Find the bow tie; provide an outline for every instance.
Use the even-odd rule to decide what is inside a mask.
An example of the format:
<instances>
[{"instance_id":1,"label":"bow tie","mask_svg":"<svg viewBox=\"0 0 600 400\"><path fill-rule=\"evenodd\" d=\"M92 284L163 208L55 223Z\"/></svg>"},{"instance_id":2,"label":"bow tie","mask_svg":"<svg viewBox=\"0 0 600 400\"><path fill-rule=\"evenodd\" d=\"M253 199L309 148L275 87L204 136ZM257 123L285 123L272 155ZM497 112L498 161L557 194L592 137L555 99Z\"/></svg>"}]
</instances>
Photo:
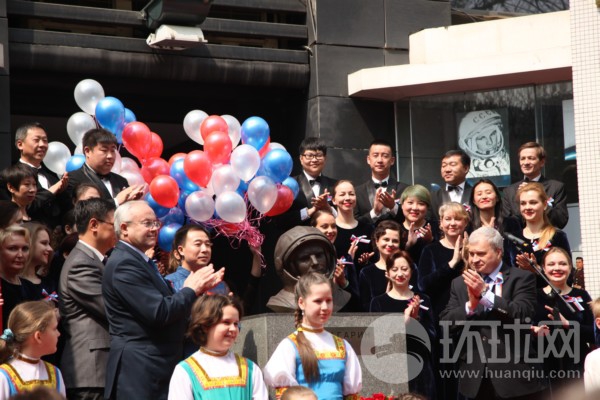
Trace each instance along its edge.
<instances>
[{"instance_id":1,"label":"bow tie","mask_svg":"<svg viewBox=\"0 0 600 400\"><path fill-rule=\"evenodd\" d=\"M459 192L463 189L459 186L449 185L447 187L447 191L449 192L454 191Z\"/></svg>"},{"instance_id":2,"label":"bow tie","mask_svg":"<svg viewBox=\"0 0 600 400\"><path fill-rule=\"evenodd\" d=\"M314 179L309 179L309 184L311 187L318 183L320 184L321 182L321 176L319 176Z\"/></svg>"},{"instance_id":3,"label":"bow tie","mask_svg":"<svg viewBox=\"0 0 600 400\"><path fill-rule=\"evenodd\" d=\"M388 181L380 181L382 182L378 182L374 183L374 185L375 189L381 188L379 187L386 188L388 185Z\"/></svg>"},{"instance_id":4,"label":"bow tie","mask_svg":"<svg viewBox=\"0 0 600 400\"><path fill-rule=\"evenodd\" d=\"M100 178L98 179L105 180L109 180L110 176L110 173L106 174L101 174L96 172L96 175Z\"/></svg>"}]
</instances>

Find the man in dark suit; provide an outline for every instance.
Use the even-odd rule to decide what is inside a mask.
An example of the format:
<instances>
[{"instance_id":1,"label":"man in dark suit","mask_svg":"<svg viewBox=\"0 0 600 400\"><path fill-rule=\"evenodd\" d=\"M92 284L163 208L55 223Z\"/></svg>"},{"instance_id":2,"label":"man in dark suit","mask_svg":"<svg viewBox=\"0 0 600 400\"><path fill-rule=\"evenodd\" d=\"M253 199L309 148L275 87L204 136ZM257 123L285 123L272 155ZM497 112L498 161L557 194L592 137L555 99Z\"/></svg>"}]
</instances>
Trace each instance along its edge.
<instances>
[{"instance_id":1,"label":"man in dark suit","mask_svg":"<svg viewBox=\"0 0 600 400\"><path fill-rule=\"evenodd\" d=\"M355 215L358 220L367 223L375 223L382 220L389 219L394 219L400 222L403 221L402 211L396 201L408 186L407 184L397 181L390 175L391 169L395 162L394 150L391 144L383 140L375 140L370 145L367 159L367 163L371 169L372 175L371 179L356 187L356 192L357 204L355 210Z\"/></svg>"},{"instance_id":2,"label":"man in dark suit","mask_svg":"<svg viewBox=\"0 0 600 400\"><path fill-rule=\"evenodd\" d=\"M276 218L278 227L284 232L295 226L308 224L312 214L319 209L329 209L328 197L336 183L335 179L322 175L322 172L325 166L327 153L327 148L324 142L320 139L316 137L310 137L303 140L299 149L300 156L299 157L302 168L302 173L295 177L298 183L300 189L298 194L289 210Z\"/></svg>"},{"instance_id":3,"label":"man in dark suit","mask_svg":"<svg viewBox=\"0 0 600 400\"><path fill-rule=\"evenodd\" d=\"M114 219L116 236L119 240L108 259L104 273L102 290L108 319L111 342L106 374L105 398L129 400L134 399L167 399L169 381L175 366L183 357L183 339L192 305L198 296L223 281L224 269L215 272L211 265L192 272L184 282L182 289L176 293L158 271L156 265L145 253L155 246L160 224L150 206L144 201L130 201L118 207Z\"/></svg>"},{"instance_id":4,"label":"man in dark suit","mask_svg":"<svg viewBox=\"0 0 600 400\"><path fill-rule=\"evenodd\" d=\"M543 387L532 369L541 364L534 364L526 357L531 347L524 344L528 340L531 321L535 314L536 300L536 281L533 273L502 264L503 246L502 237L494 228L482 227L473 232L468 239L469 263L471 268L466 268L462 275L453 280L451 286L451 296L447 306L440 316L441 321L452 321L451 329L455 329L462 337L454 341L460 352L459 365L459 392L468 398L481 399L535 399L540 398Z\"/></svg>"},{"instance_id":5,"label":"man in dark suit","mask_svg":"<svg viewBox=\"0 0 600 400\"><path fill-rule=\"evenodd\" d=\"M61 272L59 284L59 303L66 340L60 366L69 400L76 399L100 400L104 398L105 374L110 345L110 337L108 331L108 323L102 293L102 278L104 267L103 260L107 252L115 246L116 238L114 231L114 216L115 206L113 202L103 199L93 198L80 201L75 205L74 212L75 223L79 234L79 241L66 259Z\"/></svg>"},{"instance_id":6,"label":"man in dark suit","mask_svg":"<svg viewBox=\"0 0 600 400\"><path fill-rule=\"evenodd\" d=\"M139 199L143 195L144 185L136 185L130 186L125 178L115 173L111 172L115 162L118 143L115 136L110 132L104 129L92 129L85 133L82 139L82 145L86 160L83 166L79 169L70 173L69 182L67 190L71 198L73 198L75 189L80 183L87 182L95 184L100 190L101 198L114 201L117 207L127 201Z\"/></svg>"},{"instance_id":7,"label":"man in dark suit","mask_svg":"<svg viewBox=\"0 0 600 400\"><path fill-rule=\"evenodd\" d=\"M28 213L31 218L36 221L42 222L53 228L61 222L59 220L62 213L62 202L59 196L67 187L68 179L68 174L64 174L60 179L43 164L43 160L46 155L48 148L48 138L44 127L40 123L34 122L23 124L15 132L15 145L18 149L20 153L19 163L26 165L34 171L36 176L37 192L34 201L28 208ZM11 200L11 195L6 186L6 182L0 183L0 198L4 200Z\"/></svg>"},{"instance_id":8,"label":"man in dark suit","mask_svg":"<svg viewBox=\"0 0 600 400\"><path fill-rule=\"evenodd\" d=\"M520 186L529 182L538 182L543 185L547 195L551 200L548 209L548 216L552 224L559 229L565 228L569 217L567 206L567 198L564 184L559 181L545 178L542 174L542 169L545 164L546 154L544 148L539 144L535 142L527 142L520 147L518 152L520 167L525 178L505 188L503 195L503 212L505 216L514 216L521 219L519 203L516 198L517 192Z\"/></svg>"},{"instance_id":9,"label":"man in dark suit","mask_svg":"<svg viewBox=\"0 0 600 400\"><path fill-rule=\"evenodd\" d=\"M472 186L466 181L466 177L469 171L471 162L470 156L462 150L451 150L445 153L441 161L441 175L445 183L443 187L437 190L432 193L432 214L439 221L439 209L441 205L451 202L457 202L461 204L470 204L470 199L472 190Z\"/></svg>"}]
</instances>

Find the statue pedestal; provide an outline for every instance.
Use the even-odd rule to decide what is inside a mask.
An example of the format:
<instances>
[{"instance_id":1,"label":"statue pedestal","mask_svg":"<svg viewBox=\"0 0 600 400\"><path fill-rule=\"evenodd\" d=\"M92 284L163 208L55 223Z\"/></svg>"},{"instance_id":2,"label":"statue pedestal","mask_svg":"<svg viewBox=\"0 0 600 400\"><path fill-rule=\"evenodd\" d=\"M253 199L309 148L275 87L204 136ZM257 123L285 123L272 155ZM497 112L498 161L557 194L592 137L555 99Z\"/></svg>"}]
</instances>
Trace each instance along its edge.
<instances>
[{"instance_id":1,"label":"statue pedestal","mask_svg":"<svg viewBox=\"0 0 600 400\"><path fill-rule=\"evenodd\" d=\"M382 393L386 395L403 393L408 392L408 360L406 352L406 333L403 314L361 313L345 313L333 315L326 326L326 330L348 341L358 356L362 368L363 384L361 394L366 397L370 397L374 393ZM260 367L264 367L277 346L281 341L294 331L294 318L292 314L262 314L243 318L241 332L233 349L236 353L240 354L256 362Z\"/></svg>"}]
</instances>

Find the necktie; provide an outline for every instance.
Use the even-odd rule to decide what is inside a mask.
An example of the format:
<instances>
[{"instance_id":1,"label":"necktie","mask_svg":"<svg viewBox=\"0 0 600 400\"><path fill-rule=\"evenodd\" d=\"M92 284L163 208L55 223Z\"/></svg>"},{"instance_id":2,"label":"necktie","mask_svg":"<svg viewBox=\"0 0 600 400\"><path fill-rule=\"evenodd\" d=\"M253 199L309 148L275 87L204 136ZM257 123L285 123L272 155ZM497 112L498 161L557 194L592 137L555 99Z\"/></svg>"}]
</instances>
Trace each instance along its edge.
<instances>
[{"instance_id":1,"label":"necktie","mask_svg":"<svg viewBox=\"0 0 600 400\"><path fill-rule=\"evenodd\" d=\"M380 181L382 182L378 182L374 183L374 185L375 189L381 188L379 187L386 188L388 186L388 182L386 181Z\"/></svg>"},{"instance_id":2,"label":"necktie","mask_svg":"<svg viewBox=\"0 0 600 400\"><path fill-rule=\"evenodd\" d=\"M531 182L531 179L527 177L525 177L524 180L524 182Z\"/></svg>"}]
</instances>

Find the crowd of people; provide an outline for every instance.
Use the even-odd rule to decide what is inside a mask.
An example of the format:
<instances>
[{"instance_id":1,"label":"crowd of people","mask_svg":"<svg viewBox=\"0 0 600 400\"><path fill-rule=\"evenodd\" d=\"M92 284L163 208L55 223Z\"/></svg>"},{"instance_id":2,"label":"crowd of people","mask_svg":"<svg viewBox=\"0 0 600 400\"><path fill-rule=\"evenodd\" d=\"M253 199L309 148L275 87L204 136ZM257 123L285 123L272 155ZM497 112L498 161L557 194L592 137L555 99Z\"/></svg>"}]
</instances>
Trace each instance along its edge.
<instances>
[{"instance_id":1,"label":"crowd of people","mask_svg":"<svg viewBox=\"0 0 600 400\"><path fill-rule=\"evenodd\" d=\"M347 179L337 180L323 175L328 147L318 138L305 138L300 147L299 193L288 211L264 222L266 235L263 247L251 247L247 273L232 280L231 267L214 267L213 254L231 249L216 247L213 232L191 221L176 232L171 252L163 254L156 248L160 223L151 207L142 199L145 185L132 185L112 171L118 147L114 134L102 129L92 129L83 136L84 166L58 178L42 163L49 144L44 126L33 122L18 128L15 141L21 159L0 173L0 279L2 298L2 333L0 341L0 400L43 385L70 399L198 399L203 398L267 399L269 387L281 398L351 399L360 397L362 382L361 365L351 344L323 329L334 312L400 313L406 324L421 324L432 345L427 349L409 335L406 348L424 360L422 371L408 383L412 395L429 399L544 398L565 384L584 380L584 361L599 339L600 307L585 290L582 268L573 268L568 237L562 229L568 221L564 184L541 175L546 158L543 147L533 141L523 144L517 152L523 178L501 191L489 178L467 183L471 159L463 150L451 150L441 156L440 171L444 184L437 191L396 181L391 173L395 160L393 146L382 140L373 141L366 156L372 178L358 185ZM266 308L276 312L294 312L293 332L279 344L266 366L231 352L243 315ZM293 236L323 240L310 251L288 243ZM259 305L264 288L278 295ZM544 353L550 349L573 349L567 356ZM586 370L586 382L594 386L600 379ZM268 264L263 269L261 253L273 249L276 254L265 254ZM275 270L280 278L274 283L264 277ZM477 341L464 346L466 335Z\"/></svg>"}]
</instances>

